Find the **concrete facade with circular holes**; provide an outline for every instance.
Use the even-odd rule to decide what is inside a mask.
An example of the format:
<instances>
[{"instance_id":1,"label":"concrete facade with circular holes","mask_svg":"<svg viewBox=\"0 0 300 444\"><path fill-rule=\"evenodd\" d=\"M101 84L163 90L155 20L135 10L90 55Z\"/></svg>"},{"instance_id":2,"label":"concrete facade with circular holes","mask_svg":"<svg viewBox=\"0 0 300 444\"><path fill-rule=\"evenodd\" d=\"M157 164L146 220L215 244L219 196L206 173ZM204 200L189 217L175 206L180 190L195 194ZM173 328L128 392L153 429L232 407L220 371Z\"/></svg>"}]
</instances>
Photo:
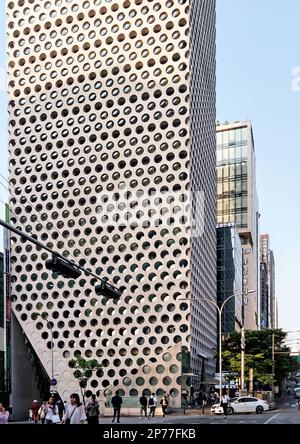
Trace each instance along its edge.
<instances>
[{"instance_id":1,"label":"concrete facade with circular holes","mask_svg":"<svg viewBox=\"0 0 300 444\"><path fill-rule=\"evenodd\" d=\"M48 246L100 274L125 291L119 301L106 300L94 293L95 279L85 275L74 281L52 274L44 267L48 254L12 235L11 267L13 311L47 372L51 376L51 337L46 323L37 314L46 314L53 325L55 370L59 393L63 399L79 389L68 361L77 356L98 360L104 366L91 379L88 389L108 396L118 388L124 396L136 397L145 389L161 396L164 390L170 392L173 406L181 405L181 388L185 381L182 371L182 346L191 352L191 372L199 376L206 361L207 376L213 377L216 340L215 309L203 301L189 302L181 299L192 297L215 299L215 1L153 0L14 0L7 1L9 70L9 153L11 222L33 234ZM189 218L191 190L200 192L204 198L203 214L197 214L197 220L203 219L201 234L191 238L191 222ZM177 206L169 207L176 194L185 214L181 220L175 220Z\"/></svg>"}]
</instances>

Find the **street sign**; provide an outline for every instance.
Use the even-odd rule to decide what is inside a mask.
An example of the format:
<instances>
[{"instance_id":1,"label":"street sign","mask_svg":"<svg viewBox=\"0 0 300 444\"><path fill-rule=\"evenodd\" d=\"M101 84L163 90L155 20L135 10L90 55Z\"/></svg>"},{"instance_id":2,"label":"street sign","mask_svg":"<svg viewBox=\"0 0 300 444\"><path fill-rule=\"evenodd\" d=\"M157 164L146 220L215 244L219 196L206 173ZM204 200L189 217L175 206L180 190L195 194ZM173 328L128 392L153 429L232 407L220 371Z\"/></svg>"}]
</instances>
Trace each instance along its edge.
<instances>
[{"instance_id":1,"label":"street sign","mask_svg":"<svg viewBox=\"0 0 300 444\"><path fill-rule=\"evenodd\" d=\"M56 386L57 385L57 381L54 377L53 380L52 378L50 382L51 386Z\"/></svg>"},{"instance_id":2,"label":"street sign","mask_svg":"<svg viewBox=\"0 0 300 444\"><path fill-rule=\"evenodd\" d=\"M50 386L50 391L49 389L50 393L51 394L56 394L57 392L57 386Z\"/></svg>"}]
</instances>

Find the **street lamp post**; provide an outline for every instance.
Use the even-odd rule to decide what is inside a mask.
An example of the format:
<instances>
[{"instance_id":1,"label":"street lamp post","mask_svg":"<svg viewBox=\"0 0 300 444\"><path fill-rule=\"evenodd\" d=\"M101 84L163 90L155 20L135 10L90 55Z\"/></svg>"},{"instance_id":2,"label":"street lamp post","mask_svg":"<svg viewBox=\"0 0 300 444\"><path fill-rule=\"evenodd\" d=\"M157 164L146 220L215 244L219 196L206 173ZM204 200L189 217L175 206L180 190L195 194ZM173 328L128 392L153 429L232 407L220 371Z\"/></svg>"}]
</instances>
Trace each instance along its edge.
<instances>
[{"instance_id":1,"label":"street lamp post","mask_svg":"<svg viewBox=\"0 0 300 444\"><path fill-rule=\"evenodd\" d=\"M202 298L193 298L190 300L195 300L204 301L210 303L216 307L218 314L219 326L218 324L219 344L219 397L221 401L222 393L222 313L226 303L231 299L235 297L242 296L245 294L246 293L237 293L238 294L233 294L224 300L220 307L217 302L210 300L212 299ZM246 294L254 293L256 291L254 290L248 290Z\"/></svg>"},{"instance_id":2,"label":"street lamp post","mask_svg":"<svg viewBox=\"0 0 300 444\"><path fill-rule=\"evenodd\" d=\"M53 329L50 321L48 321L46 317L39 313L36 314L42 318L42 319L46 321L47 325L47 326L50 330L51 334L51 380L53 380L54 376L54 348L53 333Z\"/></svg>"}]
</instances>

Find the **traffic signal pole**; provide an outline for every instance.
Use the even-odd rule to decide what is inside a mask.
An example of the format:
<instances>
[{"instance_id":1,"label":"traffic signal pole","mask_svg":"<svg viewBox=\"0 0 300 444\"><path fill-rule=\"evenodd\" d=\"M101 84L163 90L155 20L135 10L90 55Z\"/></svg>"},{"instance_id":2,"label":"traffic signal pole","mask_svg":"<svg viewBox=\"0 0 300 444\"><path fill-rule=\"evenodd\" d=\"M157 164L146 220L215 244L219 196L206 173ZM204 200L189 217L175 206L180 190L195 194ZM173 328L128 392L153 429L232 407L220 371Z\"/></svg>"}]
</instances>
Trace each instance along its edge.
<instances>
[{"instance_id":1,"label":"traffic signal pole","mask_svg":"<svg viewBox=\"0 0 300 444\"><path fill-rule=\"evenodd\" d=\"M121 291L108 282L89 270L88 270L76 263L66 258L59 253L54 251L50 248L38 240L24 232L0 219L0 225L9 230L13 232L19 236L33 243L37 246L44 249L50 253L54 257L60 258L63 261L71 266L88 274L92 276L96 279L101 282L101 288L104 289L109 285L109 291L116 296L110 296L112 297L119 298L121 295Z\"/></svg>"}]
</instances>

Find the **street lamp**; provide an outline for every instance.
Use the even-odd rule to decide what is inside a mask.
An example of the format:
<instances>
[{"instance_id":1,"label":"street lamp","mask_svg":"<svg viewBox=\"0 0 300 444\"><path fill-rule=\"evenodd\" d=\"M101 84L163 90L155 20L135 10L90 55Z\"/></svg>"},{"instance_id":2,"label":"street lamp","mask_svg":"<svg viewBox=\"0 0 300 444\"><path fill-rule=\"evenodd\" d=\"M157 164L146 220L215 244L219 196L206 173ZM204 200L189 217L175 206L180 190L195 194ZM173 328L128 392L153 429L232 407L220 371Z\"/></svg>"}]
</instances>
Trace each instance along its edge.
<instances>
[{"instance_id":1,"label":"street lamp","mask_svg":"<svg viewBox=\"0 0 300 444\"><path fill-rule=\"evenodd\" d=\"M54 359L53 350L54 352L53 330L52 325L50 321L48 321L46 316L36 312L37 316L39 316L44 320L47 322L47 326L50 330L51 334L51 380L53 380L54 376Z\"/></svg>"},{"instance_id":2,"label":"street lamp","mask_svg":"<svg viewBox=\"0 0 300 444\"><path fill-rule=\"evenodd\" d=\"M255 293L255 290L250 290L245 293L239 293L233 294L225 299L221 305L220 307L217 302L210 300L212 299L202 298L193 298L189 300L195 300L204 301L210 303L215 306L218 312L219 324L219 397L221 401L222 393L222 312L225 305L229 300L235 297L242 296L245 294Z\"/></svg>"}]
</instances>

